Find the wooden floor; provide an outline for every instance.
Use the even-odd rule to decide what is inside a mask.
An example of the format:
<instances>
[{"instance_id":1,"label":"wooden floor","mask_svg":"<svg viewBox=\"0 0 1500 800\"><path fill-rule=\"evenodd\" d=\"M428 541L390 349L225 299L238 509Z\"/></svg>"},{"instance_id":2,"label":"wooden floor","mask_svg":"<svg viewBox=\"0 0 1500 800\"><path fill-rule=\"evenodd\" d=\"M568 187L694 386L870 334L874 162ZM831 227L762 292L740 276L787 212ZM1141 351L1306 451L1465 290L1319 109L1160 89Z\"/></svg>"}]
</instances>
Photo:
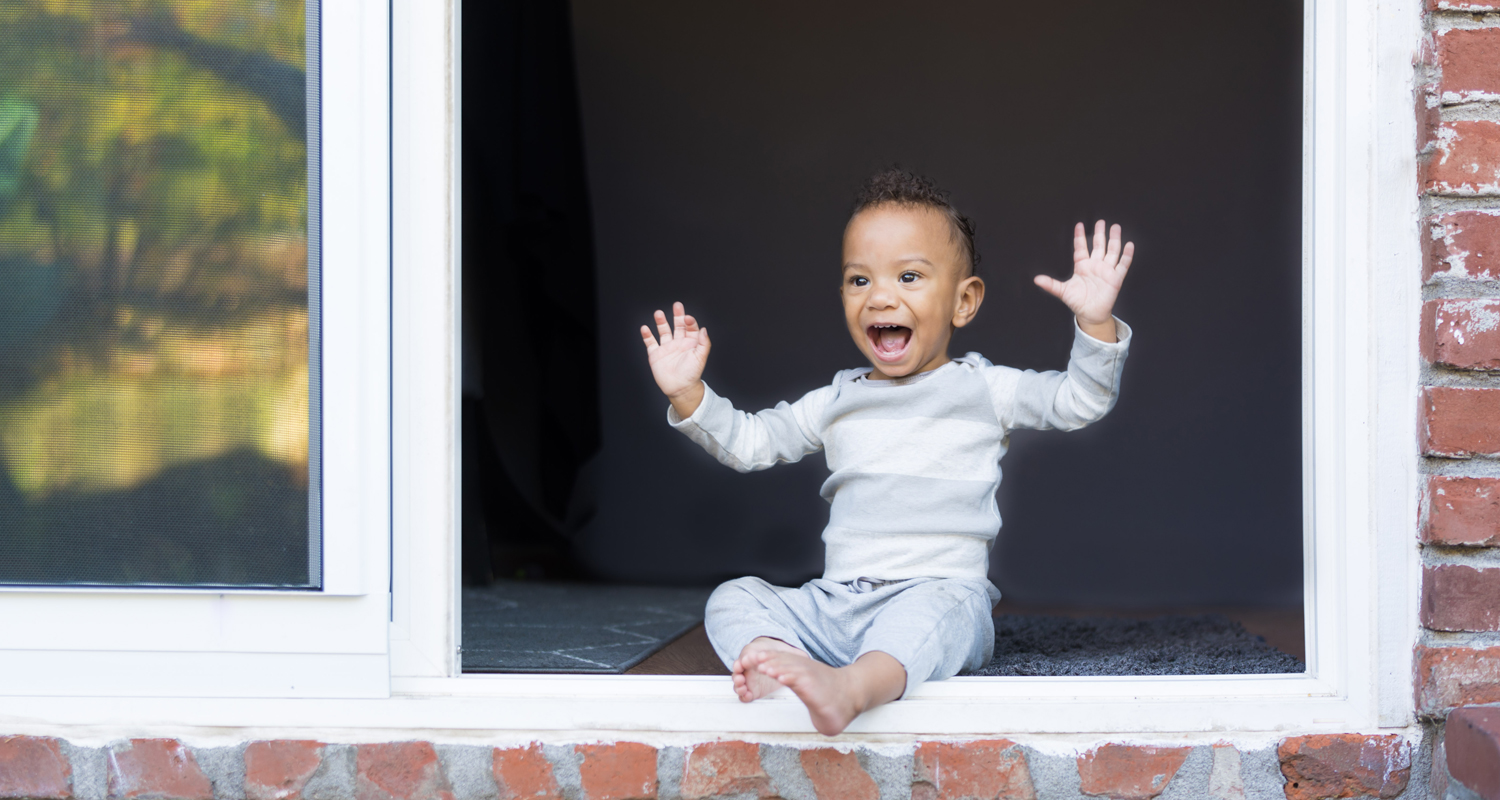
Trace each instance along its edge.
<instances>
[{"instance_id":1,"label":"wooden floor","mask_svg":"<svg viewBox=\"0 0 1500 800\"><path fill-rule=\"evenodd\" d=\"M1302 609L1276 609L1223 607L1173 607L1116 609L1097 607L1079 607L1023 605L1002 601L995 609L995 614L1028 614L1079 617L1101 616L1146 619L1169 614L1192 615L1211 613L1222 614L1240 623L1247 631L1264 637L1269 644L1306 662ZM626 674L671 675L729 675L728 671L718 659L708 640L704 627L700 624L655 654L629 670Z\"/></svg>"},{"instance_id":2,"label":"wooden floor","mask_svg":"<svg viewBox=\"0 0 1500 800\"><path fill-rule=\"evenodd\" d=\"M718 658L710 643L703 625L699 624L664 648L628 670L625 674L672 675L730 675L729 671Z\"/></svg>"}]
</instances>

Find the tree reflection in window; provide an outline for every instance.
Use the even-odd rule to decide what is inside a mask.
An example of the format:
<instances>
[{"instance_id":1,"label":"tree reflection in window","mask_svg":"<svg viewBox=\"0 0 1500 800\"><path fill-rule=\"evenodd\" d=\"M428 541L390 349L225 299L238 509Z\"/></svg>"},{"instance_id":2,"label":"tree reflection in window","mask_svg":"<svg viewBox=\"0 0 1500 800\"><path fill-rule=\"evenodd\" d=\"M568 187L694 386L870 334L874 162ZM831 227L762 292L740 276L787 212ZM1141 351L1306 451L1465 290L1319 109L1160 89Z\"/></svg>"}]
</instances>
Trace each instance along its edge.
<instances>
[{"instance_id":1,"label":"tree reflection in window","mask_svg":"<svg viewBox=\"0 0 1500 800\"><path fill-rule=\"evenodd\" d=\"M315 586L319 580L315 537L309 537L309 444L308 148L306 142L306 18L302 0L70 0L15 0L0 7L0 583L55 583Z\"/></svg>"}]
</instances>

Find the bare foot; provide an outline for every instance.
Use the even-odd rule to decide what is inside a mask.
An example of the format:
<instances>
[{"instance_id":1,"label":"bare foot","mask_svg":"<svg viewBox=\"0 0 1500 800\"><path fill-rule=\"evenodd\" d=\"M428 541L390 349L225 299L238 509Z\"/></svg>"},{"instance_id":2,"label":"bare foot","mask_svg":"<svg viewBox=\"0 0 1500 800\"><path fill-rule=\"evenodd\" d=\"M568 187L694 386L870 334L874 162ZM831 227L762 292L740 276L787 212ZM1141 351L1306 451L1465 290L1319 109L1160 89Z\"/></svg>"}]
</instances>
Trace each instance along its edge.
<instances>
[{"instance_id":1,"label":"bare foot","mask_svg":"<svg viewBox=\"0 0 1500 800\"><path fill-rule=\"evenodd\" d=\"M803 651L781 640L768 637L758 637L746 646L732 665L732 680L735 692L743 702L747 703L765 696L781 688L781 684L761 671L760 666L767 659L778 654L793 654L807 658Z\"/></svg>"},{"instance_id":2,"label":"bare foot","mask_svg":"<svg viewBox=\"0 0 1500 800\"><path fill-rule=\"evenodd\" d=\"M866 654L850 666L835 668L815 661L800 653L774 653L760 661L759 671L791 689L807 707L813 726L822 734L830 736L839 734L861 713L876 706L899 698L905 689L906 671L896 659L882 652L874 651Z\"/></svg>"}]
</instances>

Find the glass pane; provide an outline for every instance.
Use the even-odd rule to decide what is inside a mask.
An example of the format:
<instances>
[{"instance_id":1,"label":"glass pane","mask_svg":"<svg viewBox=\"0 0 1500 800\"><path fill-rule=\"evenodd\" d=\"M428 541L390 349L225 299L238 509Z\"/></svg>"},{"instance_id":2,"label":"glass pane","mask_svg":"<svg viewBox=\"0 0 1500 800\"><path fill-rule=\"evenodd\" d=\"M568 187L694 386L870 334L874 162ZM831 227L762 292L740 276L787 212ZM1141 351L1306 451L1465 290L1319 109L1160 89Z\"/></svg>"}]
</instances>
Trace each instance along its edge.
<instances>
[{"instance_id":1,"label":"glass pane","mask_svg":"<svg viewBox=\"0 0 1500 800\"><path fill-rule=\"evenodd\" d=\"M0 583L316 587L320 582L317 437L317 201L316 9L296 0L9 0L0 6L0 501Z\"/></svg>"}]
</instances>

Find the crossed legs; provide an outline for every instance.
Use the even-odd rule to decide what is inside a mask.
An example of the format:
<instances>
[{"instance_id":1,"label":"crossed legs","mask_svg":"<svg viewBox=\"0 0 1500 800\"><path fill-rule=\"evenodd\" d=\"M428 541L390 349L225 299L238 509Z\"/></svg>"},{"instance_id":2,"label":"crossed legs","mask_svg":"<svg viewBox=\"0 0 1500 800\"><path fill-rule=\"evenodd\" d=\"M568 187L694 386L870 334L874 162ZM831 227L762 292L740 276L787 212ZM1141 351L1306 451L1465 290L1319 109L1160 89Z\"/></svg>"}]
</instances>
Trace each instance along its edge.
<instances>
[{"instance_id":1,"label":"crossed legs","mask_svg":"<svg viewBox=\"0 0 1500 800\"><path fill-rule=\"evenodd\" d=\"M731 668L734 691L742 702L752 702L786 685L807 707L816 730L829 735L840 733L862 712L897 699L923 680L944 678L987 662L993 645L991 586L985 581L918 579L871 591L820 579L798 588L777 587L757 578L741 578L721 585L709 600L706 617L709 637L721 659Z\"/></svg>"}]
</instances>

